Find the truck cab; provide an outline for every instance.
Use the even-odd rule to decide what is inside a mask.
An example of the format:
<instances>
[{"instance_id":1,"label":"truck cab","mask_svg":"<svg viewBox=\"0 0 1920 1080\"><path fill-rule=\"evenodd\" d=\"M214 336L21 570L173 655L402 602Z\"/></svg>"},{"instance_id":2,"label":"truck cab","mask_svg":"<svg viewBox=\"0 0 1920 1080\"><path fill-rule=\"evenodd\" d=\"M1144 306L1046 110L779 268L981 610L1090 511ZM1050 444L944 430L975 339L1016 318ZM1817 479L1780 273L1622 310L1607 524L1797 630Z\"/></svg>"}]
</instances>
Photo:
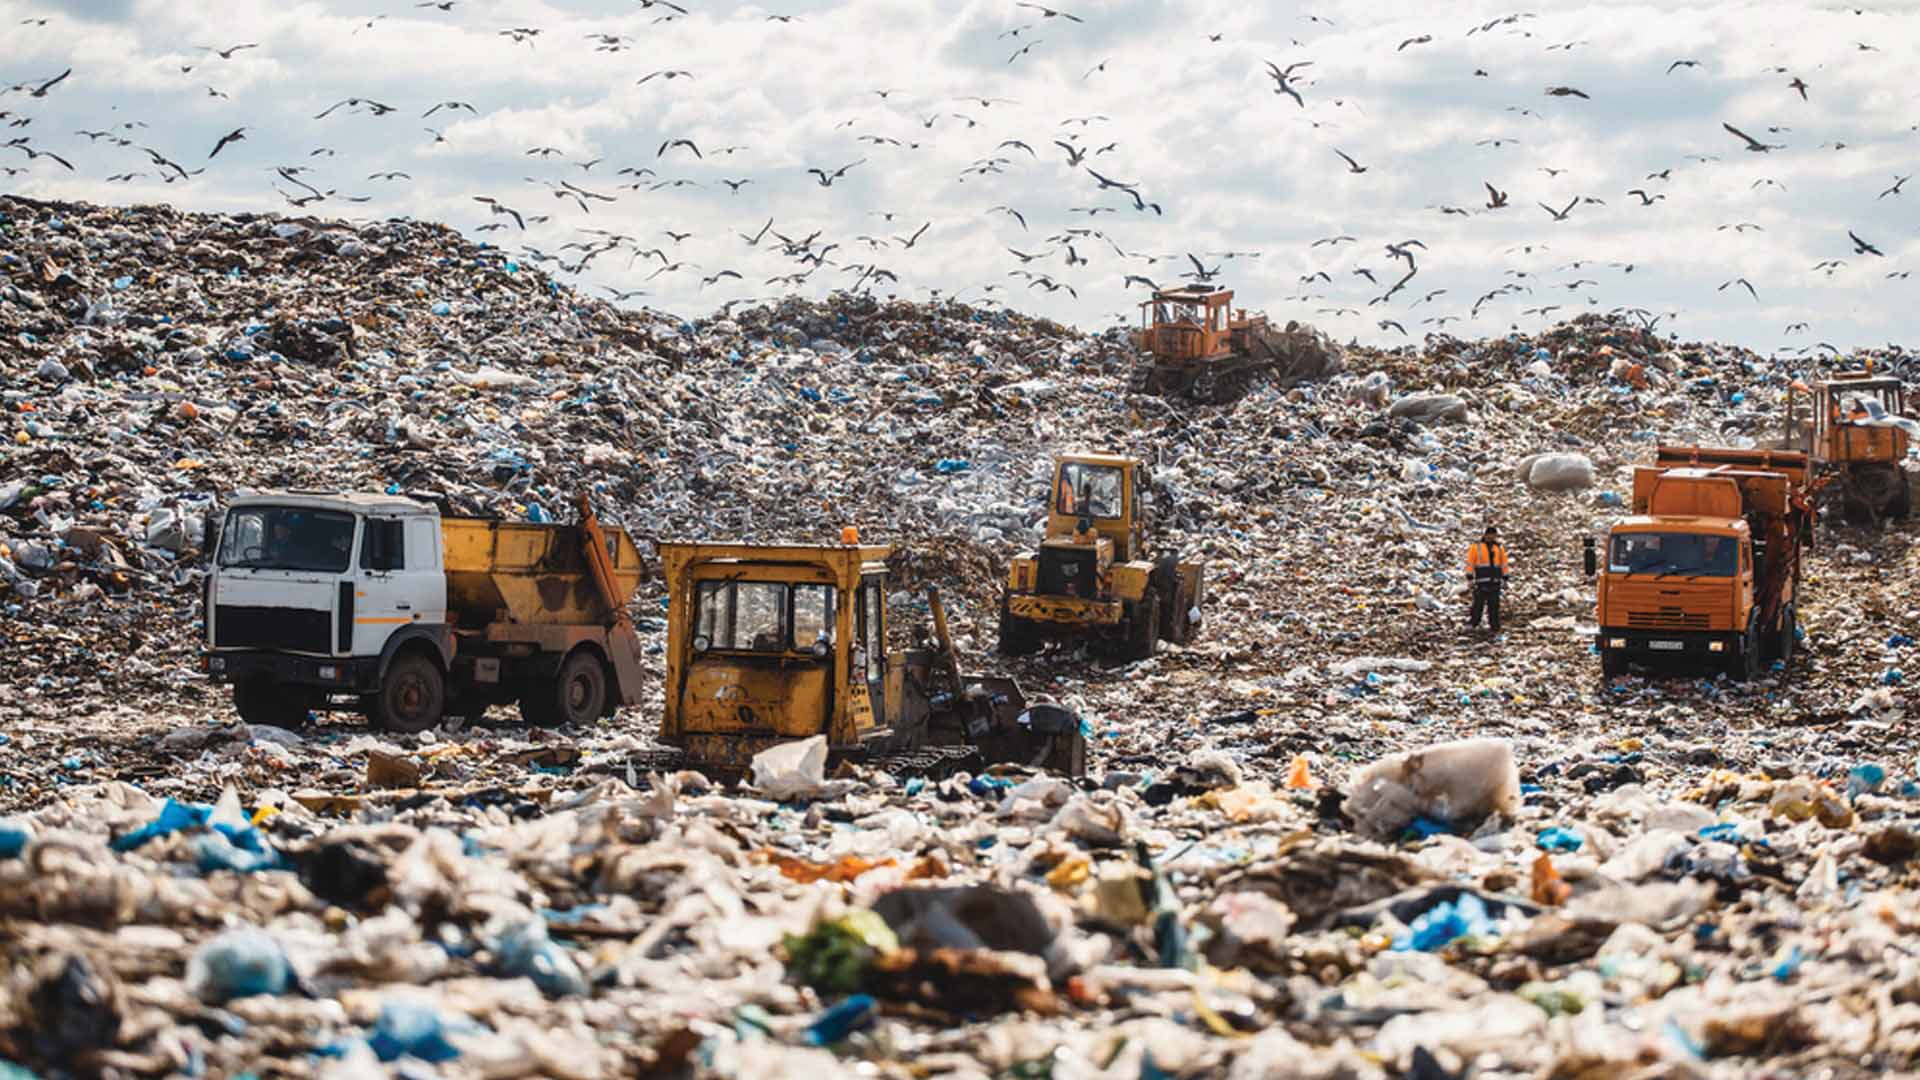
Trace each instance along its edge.
<instances>
[{"instance_id":1,"label":"truck cab","mask_svg":"<svg viewBox=\"0 0 1920 1080\"><path fill-rule=\"evenodd\" d=\"M1631 515L1613 524L1600 551L1588 546L1588 574L1598 573L1597 596L1598 647L1605 676L1624 674L1632 662L1722 670L1739 681L1756 677L1763 662L1791 659L1796 631L1795 605L1800 576L1800 551L1811 531L1811 513L1806 504L1806 457L1793 452L1661 447L1656 466L1635 468Z\"/></svg>"},{"instance_id":2,"label":"truck cab","mask_svg":"<svg viewBox=\"0 0 1920 1080\"><path fill-rule=\"evenodd\" d=\"M205 628L208 672L219 681L235 683L238 702L251 721L289 725L330 693L368 693L377 685L384 665L401 645L414 640L443 658L451 658L438 509L404 497L292 491L235 498L224 517L207 586Z\"/></svg>"}]
</instances>

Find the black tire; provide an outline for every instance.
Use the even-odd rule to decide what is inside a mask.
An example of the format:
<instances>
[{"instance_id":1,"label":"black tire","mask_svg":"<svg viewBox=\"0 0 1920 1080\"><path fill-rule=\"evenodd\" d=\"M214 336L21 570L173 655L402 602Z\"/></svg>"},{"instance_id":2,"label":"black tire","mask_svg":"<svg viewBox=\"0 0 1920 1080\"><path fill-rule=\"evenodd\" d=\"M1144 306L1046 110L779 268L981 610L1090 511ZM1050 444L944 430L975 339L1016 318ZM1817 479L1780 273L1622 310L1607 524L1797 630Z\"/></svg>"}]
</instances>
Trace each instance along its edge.
<instances>
[{"instance_id":1,"label":"black tire","mask_svg":"<svg viewBox=\"0 0 1920 1080\"><path fill-rule=\"evenodd\" d=\"M1627 675L1631 664L1625 652L1618 650L1603 650L1601 652L1602 673L1604 678L1612 678Z\"/></svg>"},{"instance_id":2,"label":"black tire","mask_svg":"<svg viewBox=\"0 0 1920 1080\"><path fill-rule=\"evenodd\" d=\"M1153 655L1160 625L1159 608L1159 596L1149 588L1135 604L1121 651L1122 658L1128 661L1150 659Z\"/></svg>"},{"instance_id":3,"label":"black tire","mask_svg":"<svg viewBox=\"0 0 1920 1080\"><path fill-rule=\"evenodd\" d=\"M1040 637L1032 621L1011 614L1008 599L1003 597L1000 615L998 649L1002 655L1015 657L1030 655L1038 650L1041 644Z\"/></svg>"},{"instance_id":4,"label":"black tire","mask_svg":"<svg viewBox=\"0 0 1920 1080\"><path fill-rule=\"evenodd\" d=\"M1756 626L1750 623L1747 631L1736 644L1734 652L1726 658L1723 670L1731 682L1751 682L1757 678L1760 666L1759 639Z\"/></svg>"},{"instance_id":5,"label":"black tire","mask_svg":"<svg viewBox=\"0 0 1920 1080\"><path fill-rule=\"evenodd\" d=\"M1898 485L1893 501L1888 511L1887 517L1897 520L1906 520L1911 515L1912 505L1912 495L1911 486L1904 471L1896 469L1896 478Z\"/></svg>"},{"instance_id":6,"label":"black tire","mask_svg":"<svg viewBox=\"0 0 1920 1080\"><path fill-rule=\"evenodd\" d=\"M259 676L237 684L234 688L234 703L242 719L249 724L298 731L306 726L309 718L309 700L303 691L283 685L268 676Z\"/></svg>"},{"instance_id":7,"label":"black tire","mask_svg":"<svg viewBox=\"0 0 1920 1080\"><path fill-rule=\"evenodd\" d=\"M386 731L405 734L417 733L437 726L442 721L445 705L445 682L438 665L420 652L408 652L396 657L390 665L380 688L371 696L369 709L373 723Z\"/></svg>"},{"instance_id":8,"label":"black tire","mask_svg":"<svg viewBox=\"0 0 1920 1080\"><path fill-rule=\"evenodd\" d=\"M545 691L550 699L549 707L540 711L549 726L589 723L600 718L606 706L609 679L605 667L597 657L586 651L575 651L564 661L554 682L546 686Z\"/></svg>"}]
</instances>

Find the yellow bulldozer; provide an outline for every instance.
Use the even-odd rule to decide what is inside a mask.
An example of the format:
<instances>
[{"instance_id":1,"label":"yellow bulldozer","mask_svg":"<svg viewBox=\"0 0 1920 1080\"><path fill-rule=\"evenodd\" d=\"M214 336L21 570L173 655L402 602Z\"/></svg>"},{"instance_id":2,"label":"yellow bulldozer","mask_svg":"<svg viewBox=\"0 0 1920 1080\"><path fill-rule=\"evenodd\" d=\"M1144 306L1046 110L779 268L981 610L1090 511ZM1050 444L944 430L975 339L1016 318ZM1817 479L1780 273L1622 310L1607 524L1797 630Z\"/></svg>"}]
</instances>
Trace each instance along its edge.
<instances>
[{"instance_id":1,"label":"yellow bulldozer","mask_svg":"<svg viewBox=\"0 0 1920 1080\"><path fill-rule=\"evenodd\" d=\"M887 610L889 545L862 545L851 531L839 545L661 543L657 548L669 598L665 710L659 739L701 767L723 771L744 769L755 754L775 744L825 734L832 759L855 761L904 774L939 774L996 763L1017 763L1079 776L1085 772L1086 745L1077 715L1043 699L1029 702L1012 679L963 674L948 630L944 605L937 588L927 592L931 627L919 630L915 647L889 652Z\"/></svg>"},{"instance_id":2,"label":"yellow bulldozer","mask_svg":"<svg viewBox=\"0 0 1920 1080\"><path fill-rule=\"evenodd\" d=\"M1148 475L1145 465L1135 459L1111 454L1071 454L1055 459L1046 532L1038 550L1017 557L1011 564L1001 609L999 647L1006 656L1031 655L1048 640L1093 641L1125 661L1152 657L1156 640L1185 643L1199 630L1204 589L1201 563L1181 561L1177 556L1150 557L1146 544Z\"/></svg>"},{"instance_id":3,"label":"yellow bulldozer","mask_svg":"<svg viewBox=\"0 0 1920 1080\"><path fill-rule=\"evenodd\" d=\"M1908 396L1901 378L1848 371L1811 384L1797 380L1789 386L1786 440L1790 448L1808 454L1818 474L1832 476L1839 482L1825 489L1849 521L1872 523L1884 518L1905 519L1911 512L1911 491L1901 465L1920 431L1920 424L1908 412Z\"/></svg>"}]
</instances>

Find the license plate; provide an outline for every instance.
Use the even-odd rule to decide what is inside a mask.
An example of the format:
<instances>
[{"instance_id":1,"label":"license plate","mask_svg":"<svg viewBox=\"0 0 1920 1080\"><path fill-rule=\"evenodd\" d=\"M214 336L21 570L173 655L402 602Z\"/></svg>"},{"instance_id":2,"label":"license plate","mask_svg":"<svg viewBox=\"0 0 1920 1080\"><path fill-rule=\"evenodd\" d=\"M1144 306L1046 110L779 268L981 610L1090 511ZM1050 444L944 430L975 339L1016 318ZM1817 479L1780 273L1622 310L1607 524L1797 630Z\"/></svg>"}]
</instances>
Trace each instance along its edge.
<instances>
[{"instance_id":1,"label":"license plate","mask_svg":"<svg viewBox=\"0 0 1920 1080\"><path fill-rule=\"evenodd\" d=\"M1684 648L1684 643L1679 641L1669 641L1657 640L1648 643L1648 647L1653 650L1664 651L1682 651Z\"/></svg>"}]
</instances>

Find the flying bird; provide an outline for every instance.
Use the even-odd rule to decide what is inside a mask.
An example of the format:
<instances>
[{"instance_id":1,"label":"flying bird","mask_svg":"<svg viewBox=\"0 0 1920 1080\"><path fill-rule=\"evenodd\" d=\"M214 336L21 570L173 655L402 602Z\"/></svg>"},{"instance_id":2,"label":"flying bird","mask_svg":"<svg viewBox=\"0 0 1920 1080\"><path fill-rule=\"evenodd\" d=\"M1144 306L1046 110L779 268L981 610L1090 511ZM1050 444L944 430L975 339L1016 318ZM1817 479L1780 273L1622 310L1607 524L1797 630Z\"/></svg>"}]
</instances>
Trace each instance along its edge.
<instances>
[{"instance_id":1,"label":"flying bird","mask_svg":"<svg viewBox=\"0 0 1920 1080\"><path fill-rule=\"evenodd\" d=\"M1298 106L1304 109L1304 101L1301 96L1289 81L1296 70L1306 66L1311 66L1311 61L1296 62L1283 69L1269 59L1267 63L1269 76L1276 82L1275 95L1284 94L1292 97Z\"/></svg>"},{"instance_id":2,"label":"flying bird","mask_svg":"<svg viewBox=\"0 0 1920 1080\"><path fill-rule=\"evenodd\" d=\"M1752 297L1757 301L1757 293L1751 283L1745 277L1740 277L1722 283L1715 291L1722 291L1735 284L1745 287Z\"/></svg>"},{"instance_id":3,"label":"flying bird","mask_svg":"<svg viewBox=\"0 0 1920 1080\"><path fill-rule=\"evenodd\" d=\"M1676 69L1682 67L1699 67L1700 61L1693 59L1682 59L1672 62L1666 70L1666 74L1670 74Z\"/></svg>"},{"instance_id":4,"label":"flying bird","mask_svg":"<svg viewBox=\"0 0 1920 1080\"><path fill-rule=\"evenodd\" d=\"M1729 123L1723 122L1724 129L1746 143L1746 149L1752 152L1769 152L1782 146L1762 143L1736 128Z\"/></svg>"},{"instance_id":5,"label":"flying bird","mask_svg":"<svg viewBox=\"0 0 1920 1080\"><path fill-rule=\"evenodd\" d=\"M1590 100L1589 95L1579 89L1568 86L1549 86L1545 91L1547 96L1565 97L1569 96L1576 97L1586 100Z\"/></svg>"},{"instance_id":6,"label":"flying bird","mask_svg":"<svg viewBox=\"0 0 1920 1080\"><path fill-rule=\"evenodd\" d=\"M1789 88L1797 91L1804 101L1807 100L1807 93L1808 85L1800 78L1796 76L1789 84Z\"/></svg>"},{"instance_id":7,"label":"flying bird","mask_svg":"<svg viewBox=\"0 0 1920 1080\"><path fill-rule=\"evenodd\" d=\"M477 110L469 103L458 101L445 101L437 104L422 114L422 118L426 118L443 109L464 109L477 116Z\"/></svg>"},{"instance_id":8,"label":"flying bird","mask_svg":"<svg viewBox=\"0 0 1920 1080\"><path fill-rule=\"evenodd\" d=\"M1019 2L1016 6L1032 9L1040 12L1043 18L1061 17L1082 24L1084 20L1072 14L1062 11L1051 9L1039 4L1028 2Z\"/></svg>"},{"instance_id":9,"label":"flying bird","mask_svg":"<svg viewBox=\"0 0 1920 1080\"><path fill-rule=\"evenodd\" d=\"M866 162L864 158L840 167L830 173L818 168L808 168L807 172L816 176L821 187L830 187L835 179L843 178L849 169Z\"/></svg>"},{"instance_id":10,"label":"flying bird","mask_svg":"<svg viewBox=\"0 0 1920 1080\"><path fill-rule=\"evenodd\" d=\"M668 139L661 144L656 154L657 159L663 156L666 151L677 146L684 147L693 152L696 158L702 158L700 150L692 140L684 138Z\"/></svg>"},{"instance_id":11,"label":"flying bird","mask_svg":"<svg viewBox=\"0 0 1920 1080\"><path fill-rule=\"evenodd\" d=\"M1853 254L1870 254L1884 258L1883 253L1875 246L1859 237L1849 229L1847 234L1855 246Z\"/></svg>"},{"instance_id":12,"label":"flying bird","mask_svg":"<svg viewBox=\"0 0 1920 1080\"><path fill-rule=\"evenodd\" d=\"M1339 156L1347 163L1350 173L1355 174L1361 174L1367 172L1367 167L1361 165L1348 155L1337 148L1333 148L1335 153Z\"/></svg>"},{"instance_id":13,"label":"flying bird","mask_svg":"<svg viewBox=\"0 0 1920 1080\"><path fill-rule=\"evenodd\" d=\"M1904 184L1912 178L1911 174L1904 177L1896 175L1894 185L1879 194L1878 198L1884 198L1890 195L1899 195Z\"/></svg>"},{"instance_id":14,"label":"flying bird","mask_svg":"<svg viewBox=\"0 0 1920 1080\"><path fill-rule=\"evenodd\" d=\"M226 146L232 143L244 140L247 127L239 127L220 138L209 155L209 161L215 156Z\"/></svg>"},{"instance_id":15,"label":"flying bird","mask_svg":"<svg viewBox=\"0 0 1920 1080\"><path fill-rule=\"evenodd\" d=\"M244 43L224 49L204 46L199 47L204 51L215 53L223 60L230 60L235 53L244 50L258 48L258 43Z\"/></svg>"},{"instance_id":16,"label":"flying bird","mask_svg":"<svg viewBox=\"0 0 1920 1080\"><path fill-rule=\"evenodd\" d=\"M1487 209L1494 210L1506 207L1508 203L1508 194L1495 188L1490 183L1482 181L1489 194Z\"/></svg>"},{"instance_id":17,"label":"flying bird","mask_svg":"<svg viewBox=\"0 0 1920 1080\"><path fill-rule=\"evenodd\" d=\"M1631 189L1625 193L1640 197L1642 207L1649 206L1655 201L1664 200L1667 196L1664 194L1651 195L1643 189Z\"/></svg>"},{"instance_id":18,"label":"flying bird","mask_svg":"<svg viewBox=\"0 0 1920 1080\"><path fill-rule=\"evenodd\" d=\"M1566 221L1571 210L1579 204L1579 198L1577 197L1568 203L1564 209L1558 210L1544 203L1538 204L1551 215L1555 222Z\"/></svg>"},{"instance_id":19,"label":"flying bird","mask_svg":"<svg viewBox=\"0 0 1920 1080\"><path fill-rule=\"evenodd\" d=\"M1009 56L1006 62L1009 66L1021 56L1025 55L1038 45L1043 43L1043 39L1038 39L1029 43Z\"/></svg>"},{"instance_id":20,"label":"flying bird","mask_svg":"<svg viewBox=\"0 0 1920 1080\"><path fill-rule=\"evenodd\" d=\"M670 81L677 78L693 78L692 72L684 70L658 70L647 75L638 80L635 85L642 85L657 77L666 79Z\"/></svg>"}]
</instances>

